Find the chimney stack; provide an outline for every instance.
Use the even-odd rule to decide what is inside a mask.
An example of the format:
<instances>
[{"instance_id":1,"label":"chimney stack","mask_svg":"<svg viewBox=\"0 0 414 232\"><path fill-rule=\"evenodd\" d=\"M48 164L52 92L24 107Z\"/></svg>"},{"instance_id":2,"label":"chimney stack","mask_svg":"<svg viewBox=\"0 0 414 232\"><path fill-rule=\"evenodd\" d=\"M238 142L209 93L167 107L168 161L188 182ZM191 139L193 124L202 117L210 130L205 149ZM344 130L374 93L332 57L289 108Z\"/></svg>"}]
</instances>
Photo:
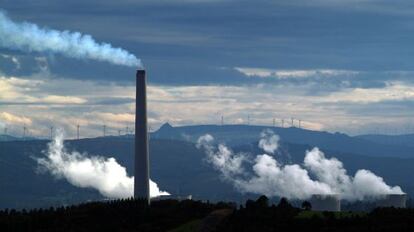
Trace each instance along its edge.
<instances>
[{"instance_id":1,"label":"chimney stack","mask_svg":"<svg viewBox=\"0 0 414 232\"><path fill-rule=\"evenodd\" d=\"M134 198L139 199L144 199L148 201L148 205L150 203L149 174L148 134L147 121L147 113L146 90L146 77L145 70L137 70L136 77L136 100L135 135L135 154L134 193Z\"/></svg>"}]
</instances>

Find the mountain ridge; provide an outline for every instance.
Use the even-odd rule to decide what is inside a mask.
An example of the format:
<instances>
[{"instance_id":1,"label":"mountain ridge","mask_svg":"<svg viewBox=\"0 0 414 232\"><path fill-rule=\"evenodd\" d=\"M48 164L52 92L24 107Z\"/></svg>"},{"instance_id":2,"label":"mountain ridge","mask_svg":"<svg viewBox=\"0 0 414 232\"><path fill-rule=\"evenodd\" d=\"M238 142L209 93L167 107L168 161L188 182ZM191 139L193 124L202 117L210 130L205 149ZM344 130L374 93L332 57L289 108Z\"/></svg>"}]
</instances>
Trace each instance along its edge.
<instances>
[{"instance_id":1,"label":"mountain ridge","mask_svg":"<svg viewBox=\"0 0 414 232\"><path fill-rule=\"evenodd\" d=\"M178 140L196 142L199 137L206 134L210 134L218 140L233 145L239 145L253 142L259 138L261 133L265 130L271 130L276 134L280 136L281 140L286 142L305 145L314 146L324 149L335 150L362 155L380 157L396 157L409 158L414 157L414 146L410 146L393 144L385 144L374 141L368 140L362 137L355 136L353 137L340 132L332 133L321 131L316 131L293 127L284 128L280 127L245 125L201 125L174 127L169 124L166 127L162 126L156 131L151 134L151 138L158 138Z\"/></svg>"}]
</instances>

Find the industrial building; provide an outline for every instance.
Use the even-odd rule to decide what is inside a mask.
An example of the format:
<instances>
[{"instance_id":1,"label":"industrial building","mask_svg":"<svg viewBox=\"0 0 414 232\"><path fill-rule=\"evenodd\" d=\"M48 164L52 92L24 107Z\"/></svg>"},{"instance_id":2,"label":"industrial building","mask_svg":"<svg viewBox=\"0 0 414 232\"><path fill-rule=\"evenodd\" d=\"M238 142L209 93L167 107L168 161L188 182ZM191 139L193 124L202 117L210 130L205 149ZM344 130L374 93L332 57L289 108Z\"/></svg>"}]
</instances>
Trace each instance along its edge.
<instances>
[{"instance_id":1,"label":"industrial building","mask_svg":"<svg viewBox=\"0 0 414 232\"><path fill-rule=\"evenodd\" d=\"M309 201L310 201L312 208L313 211L322 211L339 212L341 209L341 204L339 195L335 194L325 194L327 195L319 194L314 194L316 195L312 195Z\"/></svg>"},{"instance_id":2,"label":"industrial building","mask_svg":"<svg viewBox=\"0 0 414 232\"><path fill-rule=\"evenodd\" d=\"M406 207L407 195L405 194L386 194L388 195L384 195L377 199L375 202L376 207L387 207L404 208Z\"/></svg>"}]
</instances>

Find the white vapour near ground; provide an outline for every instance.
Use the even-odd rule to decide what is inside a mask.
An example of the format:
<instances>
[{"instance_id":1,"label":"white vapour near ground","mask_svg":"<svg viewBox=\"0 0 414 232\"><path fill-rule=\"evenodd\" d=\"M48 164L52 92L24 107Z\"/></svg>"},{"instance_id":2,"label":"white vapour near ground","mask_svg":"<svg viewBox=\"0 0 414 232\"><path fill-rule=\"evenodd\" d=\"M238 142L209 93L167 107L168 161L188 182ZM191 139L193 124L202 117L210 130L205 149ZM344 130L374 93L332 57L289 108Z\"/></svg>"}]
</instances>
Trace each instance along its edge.
<instances>
[{"instance_id":1,"label":"white vapour near ground","mask_svg":"<svg viewBox=\"0 0 414 232\"><path fill-rule=\"evenodd\" d=\"M343 166L342 162L334 158L327 159L324 154L317 147L306 153L304 161L304 166L321 181L328 184L332 188L334 192L341 194L342 198L353 200L360 200L385 194L402 194L403 192L399 186L392 187L387 185L384 181L382 177L377 176L369 170L362 169L357 171L354 177L350 177L347 173L346 169Z\"/></svg>"},{"instance_id":2,"label":"white vapour near ground","mask_svg":"<svg viewBox=\"0 0 414 232\"><path fill-rule=\"evenodd\" d=\"M106 61L118 65L134 66L142 67L141 61L132 54L125 50L120 48L115 48L107 43L98 43L89 35L85 35L78 32L61 31L45 28L41 28L35 24L25 22L21 23L14 22L9 18L0 9L0 47L5 47L11 49L15 49L26 52L46 52L60 54L72 58L89 59L101 61Z\"/></svg>"},{"instance_id":3,"label":"white vapour near ground","mask_svg":"<svg viewBox=\"0 0 414 232\"><path fill-rule=\"evenodd\" d=\"M372 199L383 196L385 194L403 194L401 188L397 186L393 187L388 186L382 178L367 170L358 170L353 178L349 176L343 166L342 162L334 158L327 159L323 153L317 148L307 152L302 166L297 164L289 165L282 165L273 157L267 154L262 154L252 158L252 156L246 153L235 153L223 144L214 145L214 139L211 135L207 134L198 139L197 147L205 149L207 156L207 162L211 163L215 169L219 170L225 180L230 182L240 191L267 195L268 196L276 196L287 197L293 199L308 199L314 194L339 194L341 198L352 201ZM259 142L259 147L265 151L274 154L278 147L279 137L271 131L264 131ZM252 172L246 171L246 165L251 165ZM310 178L312 173L315 179Z\"/></svg>"},{"instance_id":4,"label":"white vapour near ground","mask_svg":"<svg viewBox=\"0 0 414 232\"><path fill-rule=\"evenodd\" d=\"M133 196L134 186L134 177L128 176L125 167L121 166L114 158L106 158L98 156L94 156L88 157L75 151L73 152L67 152L64 146L64 137L62 131L58 131L53 141L48 144L48 149L45 153L46 157L37 159L40 168L48 171L54 176L58 178L64 178L73 185L84 188L92 188L96 189L104 196L110 198L128 198ZM170 195L168 192L160 191L157 184L150 179L150 196L155 197L165 195Z\"/></svg>"}]
</instances>

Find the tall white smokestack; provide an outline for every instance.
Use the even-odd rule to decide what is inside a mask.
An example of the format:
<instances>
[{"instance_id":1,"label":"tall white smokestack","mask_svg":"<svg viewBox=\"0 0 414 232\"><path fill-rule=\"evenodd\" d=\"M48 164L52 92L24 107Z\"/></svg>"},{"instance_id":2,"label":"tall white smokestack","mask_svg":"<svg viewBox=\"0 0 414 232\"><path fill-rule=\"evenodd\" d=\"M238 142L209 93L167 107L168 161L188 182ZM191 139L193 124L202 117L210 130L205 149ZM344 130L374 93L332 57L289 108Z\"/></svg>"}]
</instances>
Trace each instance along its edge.
<instances>
[{"instance_id":1,"label":"tall white smokestack","mask_svg":"<svg viewBox=\"0 0 414 232\"><path fill-rule=\"evenodd\" d=\"M134 197L137 199L144 199L148 201L148 205L150 202L149 179L149 166L148 141L147 118L147 113L146 90L146 77L145 70L137 70L136 79L136 107L135 130L135 166L134 189Z\"/></svg>"}]
</instances>

